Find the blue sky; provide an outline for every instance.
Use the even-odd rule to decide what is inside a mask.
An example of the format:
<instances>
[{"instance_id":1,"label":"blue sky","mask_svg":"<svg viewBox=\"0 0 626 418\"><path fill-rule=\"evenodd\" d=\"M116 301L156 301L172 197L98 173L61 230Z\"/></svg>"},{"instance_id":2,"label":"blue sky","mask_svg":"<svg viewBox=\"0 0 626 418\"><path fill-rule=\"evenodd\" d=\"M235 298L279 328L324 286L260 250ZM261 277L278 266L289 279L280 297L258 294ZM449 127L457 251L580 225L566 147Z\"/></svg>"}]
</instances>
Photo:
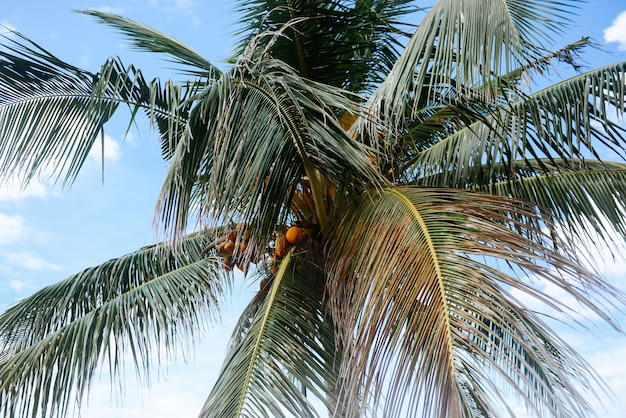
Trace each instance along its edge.
<instances>
[{"instance_id":1,"label":"blue sky","mask_svg":"<svg viewBox=\"0 0 626 418\"><path fill-rule=\"evenodd\" d=\"M23 192L10 182L0 185L0 309L44 286L62 279L79 270L154 242L153 210L165 168L160 158L159 145L146 125L124 137L127 115L122 114L106 126L104 183L101 174L101 157L95 152L72 188L61 188L44 179L35 181ZM121 14L174 36L222 67L233 45L236 16L232 2L190 0L110 1L65 0L61 1L24 0L17 2L5 1L0 12L0 24L21 32L64 60L95 72L106 58L119 54L126 63L136 63L149 76L169 77L168 64L129 50L120 36L89 18L71 11L75 9L94 9ZM179 356L176 362L166 364L154 372L150 391L135 381L132 369L127 373L125 390L117 399L113 394L105 372L95 383L89 406L82 415L88 418L120 417L127 418L195 417L211 388L223 359L226 344L237 315L255 288L240 282L233 293L231 305L224 311L223 322L203 337L192 357ZM580 16L574 18L566 36L556 42L557 47L584 36L591 36L604 50L588 50L583 59L593 68L626 59L626 3L614 0L599 0L581 4ZM594 365L617 395L617 400L598 416L616 418L626 415L626 338L601 327L592 318L589 322L595 334L582 333L567 326L558 326L558 331ZM619 287L626 290L626 263L613 261L606 249L587 246L592 259L602 260L608 277ZM566 77L569 73L564 69L553 74L553 78Z\"/></svg>"}]
</instances>

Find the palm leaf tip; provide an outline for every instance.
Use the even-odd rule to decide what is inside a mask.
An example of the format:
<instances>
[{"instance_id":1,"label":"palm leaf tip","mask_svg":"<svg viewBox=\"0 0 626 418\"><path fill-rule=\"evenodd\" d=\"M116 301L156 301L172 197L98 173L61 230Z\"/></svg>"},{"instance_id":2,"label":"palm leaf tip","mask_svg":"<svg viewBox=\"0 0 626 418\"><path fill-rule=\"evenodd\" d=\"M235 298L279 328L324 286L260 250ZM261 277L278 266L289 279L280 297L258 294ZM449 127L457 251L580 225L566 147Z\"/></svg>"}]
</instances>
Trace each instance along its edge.
<instances>
[{"instance_id":1,"label":"palm leaf tip","mask_svg":"<svg viewBox=\"0 0 626 418\"><path fill-rule=\"evenodd\" d=\"M221 75L222 71L201 55L185 44L150 27L146 26L124 17L114 14L106 13L94 10L77 10L78 13L84 14L95 18L100 22L109 25L127 37L133 47L138 50L165 54L169 60L183 66L184 72L188 74L213 80Z\"/></svg>"}]
</instances>

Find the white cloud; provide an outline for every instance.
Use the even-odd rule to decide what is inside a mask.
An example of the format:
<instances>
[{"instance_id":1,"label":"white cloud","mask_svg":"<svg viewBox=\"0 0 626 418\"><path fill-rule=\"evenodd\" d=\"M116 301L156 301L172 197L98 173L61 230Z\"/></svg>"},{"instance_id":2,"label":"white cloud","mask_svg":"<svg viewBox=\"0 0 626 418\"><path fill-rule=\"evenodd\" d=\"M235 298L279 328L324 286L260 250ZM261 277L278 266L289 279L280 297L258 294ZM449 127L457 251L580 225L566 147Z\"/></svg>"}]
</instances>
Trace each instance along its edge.
<instances>
[{"instance_id":1,"label":"white cloud","mask_svg":"<svg viewBox=\"0 0 626 418\"><path fill-rule=\"evenodd\" d=\"M89 403L84 415L93 418L106 418L111 417L136 418L150 417L155 418L168 418L172 417L189 418L196 417L201 409L205 399L206 394L193 393L187 390L178 390L166 382L161 382L152 385L150 390L143 389L135 399L125 396L120 405L112 404L111 384L105 383L96 384L89 398Z\"/></svg>"},{"instance_id":2,"label":"white cloud","mask_svg":"<svg viewBox=\"0 0 626 418\"><path fill-rule=\"evenodd\" d=\"M26 283L27 282L13 279L15 280L10 280L8 284L9 287L16 292L21 292L30 286Z\"/></svg>"},{"instance_id":3,"label":"white cloud","mask_svg":"<svg viewBox=\"0 0 626 418\"><path fill-rule=\"evenodd\" d=\"M25 290L31 290L34 288L29 283L21 279L22 275L26 272L59 271L60 267L47 261L33 252L30 248L24 249L34 242L42 239L43 235L28 225L24 217L20 215L12 215L0 213L0 287L4 290L9 289L20 293Z\"/></svg>"},{"instance_id":4,"label":"white cloud","mask_svg":"<svg viewBox=\"0 0 626 418\"><path fill-rule=\"evenodd\" d=\"M539 281L533 277L533 287L545 295L548 299L557 303L557 307L553 308L532 295L517 289L512 289L511 294L529 310L542 313L542 318L553 318L560 321L571 322L572 318L586 323L600 321L600 317L589 307L580 303L574 296L561 287L551 282Z\"/></svg>"},{"instance_id":5,"label":"white cloud","mask_svg":"<svg viewBox=\"0 0 626 418\"><path fill-rule=\"evenodd\" d=\"M117 162L121 157L121 149L119 143L109 136L105 134L104 137L104 161ZM102 150L103 145L101 139L98 139L94 144L89 154L89 157L98 162L102 161Z\"/></svg>"},{"instance_id":6,"label":"white cloud","mask_svg":"<svg viewBox=\"0 0 626 418\"><path fill-rule=\"evenodd\" d=\"M566 291L551 283L539 282L537 287L548 295L578 313L573 316L589 329L579 328L561 313L555 312L542 303L519 291L513 290L513 295L523 302L531 310L548 314L547 321L556 333L576 350L598 374L612 392L612 396L597 389L598 399L590 397L589 402L598 415L609 418L626 417L626 399L622 395L626 393L626 363L622 360L626 355L626 336L615 331L588 308L583 307L570 295ZM596 268L611 284L626 291L626 243L620 235L611 230L608 222L603 222L608 231L607 238L611 242L607 245L599 244L603 241L596 236L573 243L585 263L589 263L591 268ZM604 302L599 307L618 324L624 324L624 314ZM519 417L526 417L530 415L521 413Z\"/></svg>"},{"instance_id":7,"label":"white cloud","mask_svg":"<svg viewBox=\"0 0 626 418\"><path fill-rule=\"evenodd\" d=\"M626 355L626 338L611 340L608 347L603 343L587 339L585 343L587 350L582 353L589 364L598 374L607 387L610 393L604 393L600 387L592 382L588 382L593 386L596 397L589 394L587 398L591 408L598 417L609 418L622 418L626 416L626 400L623 395L626 394L626 364L623 360ZM518 418L530 418L536 416L531 414L524 408L518 405L515 399L509 399ZM589 347L593 347L595 351L589 351ZM582 393L586 393L583 388Z\"/></svg>"},{"instance_id":8,"label":"white cloud","mask_svg":"<svg viewBox=\"0 0 626 418\"><path fill-rule=\"evenodd\" d=\"M7 176L0 177L0 202L17 201L33 197L44 199L50 196L59 196L58 192L53 191L55 173L54 162L47 162L38 169L37 175L32 178L25 185L24 175L18 171L14 171Z\"/></svg>"},{"instance_id":9,"label":"white cloud","mask_svg":"<svg viewBox=\"0 0 626 418\"><path fill-rule=\"evenodd\" d=\"M26 226L24 218L19 215L9 215L0 213L0 245L9 245L24 240L24 238L30 234L31 230Z\"/></svg>"},{"instance_id":10,"label":"white cloud","mask_svg":"<svg viewBox=\"0 0 626 418\"><path fill-rule=\"evenodd\" d=\"M18 298L22 295L30 294L34 291L39 289L39 287L33 284L31 280L23 278L13 278L9 280L0 280L0 293L10 291L18 294ZM4 273L6 272L3 270L7 270L4 265L0 268L0 272L2 272L3 276L7 274L13 274L13 272ZM13 302L15 301L15 294L8 299L3 300ZM5 305L0 306L0 312L7 306Z\"/></svg>"},{"instance_id":11,"label":"white cloud","mask_svg":"<svg viewBox=\"0 0 626 418\"><path fill-rule=\"evenodd\" d=\"M622 236L612 228L608 220L603 220L602 225L606 232L603 239L595 233L591 233L589 237L571 238L573 244L576 248L584 265L591 270L597 271L611 282L615 286L626 291L626 242ZM590 224L585 230L593 231L593 227Z\"/></svg>"},{"instance_id":12,"label":"white cloud","mask_svg":"<svg viewBox=\"0 0 626 418\"><path fill-rule=\"evenodd\" d=\"M50 194L50 187L46 185L43 181L36 179L31 180L26 186L22 186L21 182L17 179L13 177L8 179L0 184L0 202L7 201L17 201L32 197L36 197L44 199Z\"/></svg>"},{"instance_id":13,"label":"white cloud","mask_svg":"<svg viewBox=\"0 0 626 418\"><path fill-rule=\"evenodd\" d=\"M618 50L626 50L626 11L623 11L613 20L612 25L604 30L604 40L609 43L618 42Z\"/></svg>"},{"instance_id":14,"label":"white cloud","mask_svg":"<svg viewBox=\"0 0 626 418\"><path fill-rule=\"evenodd\" d=\"M141 146L141 142L140 137L139 137L131 131L129 131L125 134L124 139L124 144L127 144L133 147Z\"/></svg>"},{"instance_id":15,"label":"white cloud","mask_svg":"<svg viewBox=\"0 0 626 418\"><path fill-rule=\"evenodd\" d=\"M574 348L583 355L590 365L598 374L609 389L610 393L604 393L600 390L596 392L600 399L591 398L589 400L593 408L599 416L610 418L626 417L626 398L622 395L626 393L626 364L623 360L626 356L626 337L613 331L607 331L606 335L598 339L583 339L574 344Z\"/></svg>"},{"instance_id":16,"label":"white cloud","mask_svg":"<svg viewBox=\"0 0 626 418\"><path fill-rule=\"evenodd\" d=\"M5 262L16 268L37 271L51 270L56 271L60 270L60 267L52 263L48 262L42 258L34 254L27 252L12 252L5 255Z\"/></svg>"},{"instance_id":17,"label":"white cloud","mask_svg":"<svg viewBox=\"0 0 626 418\"><path fill-rule=\"evenodd\" d=\"M563 230L560 237L569 242L578 254L580 264L591 272L596 272L613 286L626 292L626 242L622 236L613 229L608 220L604 220L602 225L605 229L604 239L593 232L587 237L580 237L568 236ZM526 279L531 282L534 288L558 304L559 308L555 309L531 295L515 288L511 292L514 297L531 310L546 314L551 317L568 322L571 317L581 321L587 324L591 323L598 324L603 322L598 314L593 312L590 307L581 303L569 291L555 283L533 277ZM583 284L577 284L580 293L587 297L607 315L612 316L618 314L618 308L602 299L602 290L592 289L588 293ZM585 229L589 231L595 231L589 224ZM553 274L558 278L556 270ZM612 303L619 303L613 299Z\"/></svg>"}]
</instances>

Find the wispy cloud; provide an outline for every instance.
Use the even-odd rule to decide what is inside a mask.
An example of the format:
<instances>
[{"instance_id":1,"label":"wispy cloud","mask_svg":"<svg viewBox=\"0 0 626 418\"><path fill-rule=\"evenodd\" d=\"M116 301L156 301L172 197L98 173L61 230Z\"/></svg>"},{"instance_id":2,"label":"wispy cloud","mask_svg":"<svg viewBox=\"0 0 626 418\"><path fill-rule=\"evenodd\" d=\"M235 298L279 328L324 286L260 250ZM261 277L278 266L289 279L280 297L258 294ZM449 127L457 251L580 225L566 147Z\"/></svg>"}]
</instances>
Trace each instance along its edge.
<instances>
[{"instance_id":1,"label":"wispy cloud","mask_svg":"<svg viewBox=\"0 0 626 418\"><path fill-rule=\"evenodd\" d=\"M8 302L10 303L23 296L31 293L39 288L30 280L21 276L12 278L9 280L0 280L0 298L4 302ZM3 275L10 274L14 274L3 267L0 270ZM6 292L14 293L7 298L7 295L1 295ZM4 304L0 306L0 312L7 306Z\"/></svg>"},{"instance_id":2,"label":"wispy cloud","mask_svg":"<svg viewBox=\"0 0 626 418\"><path fill-rule=\"evenodd\" d=\"M5 262L15 268L24 269L34 271L59 271L60 267L43 259L35 254L25 251L21 252L12 252L5 255Z\"/></svg>"},{"instance_id":3,"label":"wispy cloud","mask_svg":"<svg viewBox=\"0 0 626 418\"><path fill-rule=\"evenodd\" d=\"M28 288L30 288L30 286L27 282L19 280L13 279L8 282L8 287L12 289L14 291L20 293L27 289Z\"/></svg>"},{"instance_id":4,"label":"wispy cloud","mask_svg":"<svg viewBox=\"0 0 626 418\"><path fill-rule=\"evenodd\" d=\"M103 154L103 148L104 150L104 160L111 162L118 162L122 155L120 146L119 142L118 142L108 135L104 134L104 143L99 139L95 142L89 154L89 157L101 163Z\"/></svg>"},{"instance_id":5,"label":"wispy cloud","mask_svg":"<svg viewBox=\"0 0 626 418\"><path fill-rule=\"evenodd\" d=\"M613 20L612 25L604 30L604 40L608 43L618 42L618 50L626 50L626 11L623 11Z\"/></svg>"},{"instance_id":6,"label":"wispy cloud","mask_svg":"<svg viewBox=\"0 0 626 418\"><path fill-rule=\"evenodd\" d=\"M600 402L593 402L598 404L596 411L600 412L605 411L606 415L601 415L608 417L622 417L626 416L626 400L622 397L626 392L626 364L623 360L626 356L626 339L623 336L604 341L603 344L594 344L595 350L586 356L592 366L602 378L612 393L610 394L600 394ZM586 340L586 346L591 345Z\"/></svg>"},{"instance_id":7,"label":"wispy cloud","mask_svg":"<svg viewBox=\"0 0 626 418\"><path fill-rule=\"evenodd\" d=\"M205 393L193 393L183 390L178 390L165 382L161 382L152 385L149 394L145 389L139 395L139 399L131 399L127 397L121 401L121 405L111 404L111 385L107 383L96 384L91 392L88 406L85 410L85 415L91 418L106 418L114 416L123 416L127 418L133 418L150 417L155 418L184 417L196 417L203 406Z\"/></svg>"},{"instance_id":8,"label":"wispy cloud","mask_svg":"<svg viewBox=\"0 0 626 418\"><path fill-rule=\"evenodd\" d=\"M39 274L43 272L54 272L62 270L59 266L46 260L38 254L36 248L38 243L45 239L45 234L32 227L22 215L0 213L0 291L8 291L22 294L30 292L36 289L33 280L33 274Z\"/></svg>"},{"instance_id":9,"label":"wispy cloud","mask_svg":"<svg viewBox=\"0 0 626 418\"><path fill-rule=\"evenodd\" d=\"M34 197L44 199L50 195L51 186L46 184L43 180L35 179L31 180L26 186L22 185L22 182L16 178L12 177L0 184L0 202L17 201Z\"/></svg>"},{"instance_id":10,"label":"wispy cloud","mask_svg":"<svg viewBox=\"0 0 626 418\"><path fill-rule=\"evenodd\" d=\"M27 236L30 234L31 230L26 224L24 218L19 215L9 215L0 213L0 245L10 245L23 240Z\"/></svg>"},{"instance_id":11,"label":"wispy cloud","mask_svg":"<svg viewBox=\"0 0 626 418\"><path fill-rule=\"evenodd\" d=\"M608 220L604 220L603 225L605 232L603 236L590 232L589 237L574 237L561 232L565 241L570 241L574 248L581 264L591 272L597 273L607 280L611 285L626 292L626 243L620 234L613 229ZM511 291L513 296L531 310L544 313L551 317L567 321L571 316L585 323L594 323L598 324L603 321L597 313L593 312L592 308L578 301L574 295L555 283L533 277L529 277L535 288L559 304L558 308L552 308L534 296L517 289ZM602 309L602 313L612 316L618 314L618 309L603 299L603 295L601 290L597 294L586 289L578 289L579 292L592 299L594 304ZM589 224L585 230L594 231L593 227ZM559 275L555 270L554 274Z\"/></svg>"}]
</instances>

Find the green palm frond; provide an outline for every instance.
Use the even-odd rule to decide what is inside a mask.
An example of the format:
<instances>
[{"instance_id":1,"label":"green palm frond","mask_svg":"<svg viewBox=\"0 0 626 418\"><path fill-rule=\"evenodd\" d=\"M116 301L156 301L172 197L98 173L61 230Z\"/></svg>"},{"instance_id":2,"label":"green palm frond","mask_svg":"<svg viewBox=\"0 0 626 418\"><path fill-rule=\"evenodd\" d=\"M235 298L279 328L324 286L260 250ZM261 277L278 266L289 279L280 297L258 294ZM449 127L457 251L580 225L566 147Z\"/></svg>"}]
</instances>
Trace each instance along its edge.
<instances>
[{"instance_id":1,"label":"green palm frond","mask_svg":"<svg viewBox=\"0 0 626 418\"><path fill-rule=\"evenodd\" d=\"M406 172L406 181L413 174L411 168L419 158L419 154L431 146L476 122L483 122L490 126L495 122L489 120L489 114L496 114L501 108L507 108L514 102L526 99L527 95L522 89L522 79L527 79L530 72L542 74L556 62L563 61L580 70L575 58L579 50L590 44L589 40L584 38L555 51L546 53L502 76L493 74L489 86L480 85L475 87L453 85L444 85L434 88L427 82L418 96L415 92L416 100L405 112L405 128L390 135L379 136L366 142L377 145L378 151L397 173L402 177ZM361 128L368 123L362 119L356 127ZM489 98L485 98L484 91L490 91ZM367 138L368 133L364 132Z\"/></svg>"},{"instance_id":2,"label":"green palm frond","mask_svg":"<svg viewBox=\"0 0 626 418\"><path fill-rule=\"evenodd\" d=\"M523 159L532 165L541 164L544 159L563 162L572 161L584 164L585 158L590 155L599 160L599 152L604 149L613 151L622 158L626 158L626 144L623 139L625 129L613 120L615 116L623 115L626 109L626 61L576 76L540 91L501 109L440 141L419 155L412 170L416 184L434 186L466 187L485 186L508 172L513 180L515 175L511 169L494 171L499 167L514 164L514 160Z\"/></svg>"},{"instance_id":3,"label":"green palm frond","mask_svg":"<svg viewBox=\"0 0 626 418\"><path fill-rule=\"evenodd\" d=\"M573 237L591 237L596 235L610 243L612 232L616 231L621 235L626 235L626 226L623 212L626 207L626 164L594 161L590 160L580 161L578 165L574 159L567 162L543 160L540 164L531 165L521 162L513 166L517 174L515 180L504 180L480 188L484 191L503 196L508 196L526 201L531 201L547 211L555 222L559 221L559 228L566 226ZM609 224L613 230L607 230ZM527 222L533 221L527 218Z\"/></svg>"},{"instance_id":4,"label":"green palm frond","mask_svg":"<svg viewBox=\"0 0 626 418\"><path fill-rule=\"evenodd\" d=\"M149 82L145 80L140 71L131 66L126 69L117 58L108 60L97 75L81 70L62 61L21 35L15 34L17 38L7 38L0 53L0 136L0 170L4 173L19 174L25 183L39 174L57 179L63 177L66 183L71 182L77 175L94 143L103 132L104 125L121 104L127 105L131 111L131 123L140 112L147 114L160 133L164 157L169 158L179 139L186 123L192 97L206 86L207 81L193 81L180 85L169 82L163 86L156 80Z\"/></svg>"},{"instance_id":5,"label":"green palm frond","mask_svg":"<svg viewBox=\"0 0 626 418\"><path fill-rule=\"evenodd\" d=\"M66 172L66 180L74 178L103 126L117 107L117 103L99 99L96 94L97 82L96 76L64 63L41 48L16 34L17 40L5 37L4 50L0 51L0 143L0 170L4 173L20 173L27 181L42 170L49 170L52 176L58 177Z\"/></svg>"},{"instance_id":6,"label":"green palm frond","mask_svg":"<svg viewBox=\"0 0 626 418\"><path fill-rule=\"evenodd\" d=\"M403 32L401 18L417 9L409 0L378 0L368 1L356 0L350 1L322 2L314 0L274 1L239 0L237 9L242 15L239 34L241 38L236 53L237 58L259 34L282 31L282 35L276 39L267 36L260 40L262 49L271 42L270 54L295 69L301 77L356 92L371 89L390 70L398 56L402 46L399 38L407 35Z\"/></svg>"},{"instance_id":7,"label":"green palm frond","mask_svg":"<svg viewBox=\"0 0 626 418\"><path fill-rule=\"evenodd\" d=\"M480 416L477 411L486 410L489 416L497 416L506 409L506 390L510 389L540 416L588 416L588 406L579 390L597 379L589 366L549 329L547 325L512 296L512 289L529 295L564 313L571 309L551 297L531 282L514 277L493 265L499 261L561 289L591 311L606 319L606 299L621 303L618 292L602 280L580 267L566 242L559 242L560 254L551 249L551 239L539 230L532 231L533 237L542 236L542 240L530 240L518 229L531 228L514 220L509 214L536 216L532 206L498 197L457 190L414 188L384 189L383 194L364 197L356 208L345 215L335 234L329 291L334 321L343 332L345 351L343 369L347 379L340 397L357 416L368 405L388 418L421 415L425 417ZM592 294L599 299L597 304L590 300Z\"/></svg>"},{"instance_id":8,"label":"green palm frond","mask_svg":"<svg viewBox=\"0 0 626 418\"><path fill-rule=\"evenodd\" d=\"M282 261L279 269L252 301L244 313L235 332L231 346L219 378L199 417L221 417L225 418L254 417L319 417L318 413L310 402L310 397L316 397L327 409L329 405L326 395L328 388L335 386L337 368L333 366L336 360L328 347L335 348L332 342L333 331L327 320L320 295L296 274L294 265L298 257L292 251Z\"/></svg>"},{"instance_id":9,"label":"green palm frond","mask_svg":"<svg viewBox=\"0 0 626 418\"><path fill-rule=\"evenodd\" d=\"M536 59L541 56L540 49L549 38L548 33L563 25L572 11L572 5L564 2L507 0L472 1L440 0L434 5L416 30L404 51L385 80L368 100L367 108L382 118L387 126L393 129L403 126L404 114L397 109L404 109L407 103L411 103L414 110L418 108L415 104L424 98L422 92L427 90L427 97L436 96L441 89L453 88L465 93L477 86L489 86L497 76L505 74ZM373 137L378 129L375 123L367 123L364 129ZM489 90L484 88L481 94L489 96Z\"/></svg>"},{"instance_id":10,"label":"green palm frond","mask_svg":"<svg viewBox=\"0 0 626 418\"><path fill-rule=\"evenodd\" d=\"M290 197L298 183L305 175L311 184L320 223L324 222L325 205L320 196L320 176L335 182L338 188L349 184L353 193L366 183L378 185L382 180L367 158L362 145L353 140L340 125L335 113L338 109L353 112L357 106L348 92L300 78L278 61L263 59L257 62L242 61L210 87L190 114L189 128L175 153L162 190L161 201L162 223L174 232L183 231L192 206L192 196L200 200L200 210L218 219L236 219L254 224L256 228L266 228L259 240L267 242L278 219L284 219L290 206Z\"/></svg>"},{"instance_id":11,"label":"green palm frond","mask_svg":"<svg viewBox=\"0 0 626 418\"><path fill-rule=\"evenodd\" d=\"M189 81L181 84L168 81L163 85L159 84L157 80L153 80L148 84L139 76L135 82L137 90L141 92L141 96L134 102L129 103L132 107L131 124L140 110L147 115L152 125L160 135L162 156L166 160L171 160L175 150L185 134L190 112L194 104L194 97L207 87L211 82L203 79Z\"/></svg>"},{"instance_id":12,"label":"green palm frond","mask_svg":"<svg viewBox=\"0 0 626 418\"><path fill-rule=\"evenodd\" d=\"M250 263L259 263L259 279L267 280L245 310L235 330L223 369L201 412L201 417L317 417L324 412L336 417L479 417L515 415L508 398L511 393L536 416L587 417L592 393L604 387L590 367L522 301L528 297L576 323L575 310L543 289L556 288L581 308L619 330L610 309L626 302L626 297L584 266L572 245L579 238L626 236L626 164L603 161L610 151L626 161L626 128L615 120L626 113L626 61L581 74L529 95L520 83L525 74L542 74L556 59L577 66L572 57L589 42L584 38L551 53L544 43L567 21L578 0L438 0L429 10L403 52L404 16L419 9L408 0L237 0L242 19L236 58L224 73L185 44L146 26L114 14L80 11L122 33L135 49L163 55L190 79L185 82L146 80L138 69L110 58L96 75L67 64L19 34L0 45L0 174L8 177L16 171L26 182L42 172L72 182L109 118L123 105L129 108L131 123L144 113L160 136L163 158L169 165L157 204L157 223L173 241L151 246L85 270L20 301L0 315L0 416L61 417L84 399L97 369L105 364L118 379L126 362L133 364L140 379L148 379L152 362L174 354L195 332L215 320L232 279L223 268L233 262L247 273ZM286 255L280 250L291 225L304 236ZM194 219L203 224L230 225L186 235L187 223Z\"/></svg>"},{"instance_id":13,"label":"green palm frond","mask_svg":"<svg viewBox=\"0 0 626 418\"><path fill-rule=\"evenodd\" d=\"M91 16L121 32L131 41L133 46L139 50L166 54L172 62L187 67L185 73L198 78L204 78L212 80L219 77L222 73L220 69L207 60L188 46L154 29L118 15L100 12L93 10L80 10L79 13Z\"/></svg>"},{"instance_id":14,"label":"green palm frond","mask_svg":"<svg viewBox=\"0 0 626 418\"><path fill-rule=\"evenodd\" d=\"M195 97L214 81L209 78L203 78L191 80L183 83L176 83L169 80L162 84L157 78L148 82L143 76L142 72L131 65L126 69L118 59L113 59L108 62L97 76L98 82L95 93L103 99L115 103L127 105L131 113L129 128L135 122L138 115L145 114L148 118L153 128L159 133L161 144L162 155L165 160L170 160L176 147L184 134L189 117L189 113L193 106Z\"/></svg>"},{"instance_id":15,"label":"green palm frond","mask_svg":"<svg viewBox=\"0 0 626 418\"><path fill-rule=\"evenodd\" d=\"M185 339L216 319L224 292L230 288L229 280L223 271L220 257L203 255L211 236L202 231L184 238L180 253L171 253L166 245L154 245L83 271L44 289L8 308L0 317L0 416L27 416L66 417L75 392L76 402L80 404L100 363L106 361L113 376L117 376L127 356L131 358L138 374L146 378L154 358L175 353Z\"/></svg>"}]
</instances>

